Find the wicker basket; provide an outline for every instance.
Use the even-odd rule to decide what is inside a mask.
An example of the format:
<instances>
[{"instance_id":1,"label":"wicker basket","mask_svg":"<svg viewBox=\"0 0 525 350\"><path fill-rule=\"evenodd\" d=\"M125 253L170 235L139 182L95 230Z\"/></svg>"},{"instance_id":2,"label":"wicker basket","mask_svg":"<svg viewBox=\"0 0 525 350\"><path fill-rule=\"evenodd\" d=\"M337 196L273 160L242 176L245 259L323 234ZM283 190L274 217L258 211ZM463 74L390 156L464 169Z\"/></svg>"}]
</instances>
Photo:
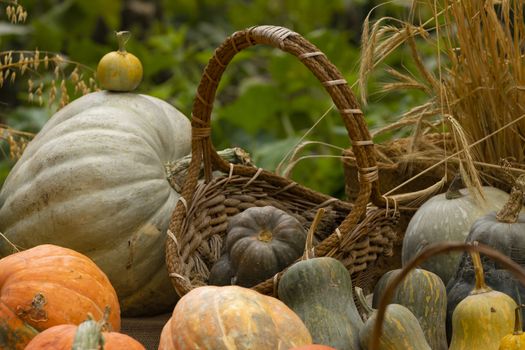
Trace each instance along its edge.
<instances>
[{"instance_id":1,"label":"wicker basket","mask_svg":"<svg viewBox=\"0 0 525 350\"><path fill-rule=\"evenodd\" d=\"M308 229L319 207L325 208L325 214L315 233L317 243L314 247L316 256L331 256L342 261L354 276L365 269L380 256L392 254L392 243L395 238L394 228L398 217L394 210L381 208L383 198L378 191L378 173L373 151L374 146L362 113L351 90L338 70L319 49L298 34L288 29L274 26L255 26L235 33L226 39L216 50L205 69L195 99L192 114L192 158L180 201L174 211L169 225L166 252L168 270L176 292L181 296L196 287L206 285L211 267L219 257L226 230L228 217L254 206L273 205L293 215ZM216 90L223 72L236 53L255 44L266 44L290 53L299 59L318 79L332 98L341 115L351 140L359 174L359 192L352 203L333 198L300 185L291 180L263 169L250 166L229 163L218 156L211 141L210 119ZM257 285L254 289L265 294L273 294L282 271L272 278ZM199 181L199 174L204 168L204 181ZM377 206L369 206L371 197Z\"/></svg>"}]
</instances>

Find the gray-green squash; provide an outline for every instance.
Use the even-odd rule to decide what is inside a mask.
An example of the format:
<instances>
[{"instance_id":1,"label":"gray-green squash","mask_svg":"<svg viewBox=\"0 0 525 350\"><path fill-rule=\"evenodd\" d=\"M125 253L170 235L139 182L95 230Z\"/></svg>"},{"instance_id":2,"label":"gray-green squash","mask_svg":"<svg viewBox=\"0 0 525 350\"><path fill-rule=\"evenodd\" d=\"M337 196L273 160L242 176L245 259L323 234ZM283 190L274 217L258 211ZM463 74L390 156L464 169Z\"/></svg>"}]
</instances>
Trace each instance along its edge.
<instances>
[{"instance_id":1,"label":"gray-green squash","mask_svg":"<svg viewBox=\"0 0 525 350\"><path fill-rule=\"evenodd\" d=\"M448 348L445 325L447 308L447 301L446 288L440 277L433 273L422 269L414 269L407 275L396 289L391 302L394 304L399 304L408 308L416 317L424 333L429 346L434 350L447 350ZM380 300L388 283L402 270L399 269L389 271L383 275L375 286L374 290L372 306L377 308Z\"/></svg>"},{"instance_id":2,"label":"gray-green squash","mask_svg":"<svg viewBox=\"0 0 525 350\"><path fill-rule=\"evenodd\" d=\"M251 287L270 278L300 258L304 250L306 239L306 231L296 218L282 210L271 206L249 208L229 219L226 238L224 239L223 254L211 269L208 283L212 285L225 285L234 284L245 287Z\"/></svg>"},{"instance_id":3,"label":"gray-green squash","mask_svg":"<svg viewBox=\"0 0 525 350\"><path fill-rule=\"evenodd\" d=\"M310 331L314 343L328 345L338 349L353 350L359 350L359 331L363 326L363 322L354 303L351 278L349 272L341 262L331 257L318 257L297 262L287 269L283 274L278 286L278 297L300 317Z\"/></svg>"},{"instance_id":4,"label":"gray-green squash","mask_svg":"<svg viewBox=\"0 0 525 350\"><path fill-rule=\"evenodd\" d=\"M403 266L426 246L430 244L445 241L455 241L464 242L474 221L492 210L496 210L504 204L508 197L507 193L496 188L486 186L481 188L485 200L480 202L473 194L466 189L461 188L462 184L460 178L456 178L452 183L446 193L439 194L431 198L421 206L410 220L403 239L402 254L402 262ZM438 275L446 285L453 276L459 263L461 253L451 252L443 255L433 257L423 263L421 267Z\"/></svg>"}]
</instances>

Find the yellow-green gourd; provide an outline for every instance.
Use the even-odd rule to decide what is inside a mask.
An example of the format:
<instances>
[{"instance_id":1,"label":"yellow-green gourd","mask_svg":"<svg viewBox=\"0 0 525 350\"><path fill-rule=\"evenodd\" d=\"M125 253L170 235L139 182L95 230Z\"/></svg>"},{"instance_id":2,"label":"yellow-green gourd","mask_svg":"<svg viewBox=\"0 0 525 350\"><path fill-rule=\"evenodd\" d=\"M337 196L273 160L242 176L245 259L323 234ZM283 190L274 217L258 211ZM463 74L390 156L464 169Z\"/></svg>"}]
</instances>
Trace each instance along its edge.
<instances>
[{"instance_id":1,"label":"yellow-green gourd","mask_svg":"<svg viewBox=\"0 0 525 350\"><path fill-rule=\"evenodd\" d=\"M114 91L129 92L135 90L141 82L143 74L143 68L139 59L134 55L126 51L125 46L130 36L130 32L126 31L121 31L116 33L119 45L119 50L108 53L101 58L97 67L97 78L102 88L107 90Z\"/></svg>"},{"instance_id":2,"label":"yellow-green gourd","mask_svg":"<svg viewBox=\"0 0 525 350\"><path fill-rule=\"evenodd\" d=\"M525 350L525 334L522 329L522 314L521 310L522 304L515 308L515 322L514 331L512 334L508 334L501 339L499 350Z\"/></svg>"},{"instance_id":3,"label":"yellow-green gourd","mask_svg":"<svg viewBox=\"0 0 525 350\"><path fill-rule=\"evenodd\" d=\"M471 253L475 271L476 284L470 295L461 301L457 306L453 313L452 320L452 338L449 350L470 350L474 349L493 350L499 349L501 339L506 335L513 332L514 324L516 303L511 297L503 293L490 289L485 283L484 275L480 257L478 252Z\"/></svg>"}]
</instances>

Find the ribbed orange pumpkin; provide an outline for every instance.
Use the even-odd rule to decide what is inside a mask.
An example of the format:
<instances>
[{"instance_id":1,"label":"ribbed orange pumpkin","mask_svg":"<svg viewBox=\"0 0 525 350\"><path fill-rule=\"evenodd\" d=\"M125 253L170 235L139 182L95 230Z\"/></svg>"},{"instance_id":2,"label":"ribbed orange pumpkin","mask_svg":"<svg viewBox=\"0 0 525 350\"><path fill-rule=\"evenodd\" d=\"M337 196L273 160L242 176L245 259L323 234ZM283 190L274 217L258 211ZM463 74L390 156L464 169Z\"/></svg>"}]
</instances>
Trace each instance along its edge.
<instances>
[{"instance_id":1,"label":"ribbed orange pumpkin","mask_svg":"<svg viewBox=\"0 0 525 350\"><path fill-rule=\"evenodd\" d=\"M299 317L281 301L275 298L263 295L253 290L237 286L204 286L192 290L181 298L175 307L171 318L162 331L159 350L212 349L217 350L234 348L238 350L256 349L261 350L287 350L294 347L312 343L311 335Z\"/></svg>"},{"instance_id":2,"label":"ribbed orange pumpkin","mask_svg":"<svg viewBox=\"0 0 525 350\"><path fill-rule=\"evenodd\" d=\"M40 333L30 341L25 350L71 350L73 346L75 339L81 327L74 325L67 325L60 325L52 327ZM104 350L145 350L144 346L130 336L116 332L102 332ZM79 349L86 349L88 348L77 343ZM87 336L83 336L84 340Z\"/></svg>"},{"instance_id":3,"label":"ribbed orange pumpkin","mask_svg":"<svg viewBox=\"0 0 525 350\"><path fill-rule=\"evenodd\" d=\"M15 313L0 300L0 349L23 350L29 341L39 333L36 330L17 317Z\"/></svg>"},{"instance_id":4,"label":"ribbed orange pumpkin","mask_svg":"<svg viewBox=\"0 0 525 350\"><path fill-rule=\"evenodd\" d=\"M105 274L100 270L94 262L87 257L70 249L52 245L41 245L36 247L10 255L0 260L0 304L5 311L0 311L0 348L13 349L22 348L29 339L16 336L16 330L20 328L26 335L30 325L38 332L59 324L81 324L89 312L97 319L103 318L105 308L109 307L111 311L109 323L114 331L120 330L120 309L116 293ZM2 344L5 339L9 344ZM21 323L25 323L21 329Z\"/></svg>"}]
</instances>

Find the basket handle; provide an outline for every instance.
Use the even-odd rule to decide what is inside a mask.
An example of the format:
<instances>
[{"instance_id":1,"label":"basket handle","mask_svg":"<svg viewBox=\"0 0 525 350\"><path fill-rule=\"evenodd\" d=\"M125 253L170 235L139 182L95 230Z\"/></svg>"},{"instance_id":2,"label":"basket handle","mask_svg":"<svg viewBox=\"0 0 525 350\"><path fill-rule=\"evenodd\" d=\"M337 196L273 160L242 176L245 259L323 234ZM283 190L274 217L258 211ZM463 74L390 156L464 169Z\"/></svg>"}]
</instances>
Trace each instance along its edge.
<instances>
[{"instance_id":1,"label":"basket handle","mask_svg":"<svg viewBox=\"0 0 525 350\"><path fill-rule=\"evenodd\" d=\"M445 253L462 251L471 252L476 251L483 254L500 263L503 267L507 269L525 286L525 269L506 255L491 247L480 243L475 244L460 242L442 242L429 245L424 249L396 274L387 285L383 294L379 302L376 318L372 334L368 348L370 350L378 350L386 308L392 299L395 290L407 275L415 268L425 261L434 256Z\"/></svg>"},{"instance_id":2,"label":"basket handle","mask_svg":"<svg viewBox=\"0 0 525 350\"><path fill-rule=\"evenodd\" d=\"M263 25L249 28L236 32L226 39L215 51L204 70L193 105L192 116L192 160L185 190L182 195L186 198L192 193L196 186L201 162L204 162L205 179L209 182L213 170L220 170L227 173L230 169L230 164L219 156L213 146L211 139L211 125L210 121L213 104L217 88L221 77L227 66L235 55L245 48L259 44L269 45L294 55L315 75L330 95L340 113L352 143L360 176L360 183L371 183L375 189L374 197L383 199L379 193L378 178L378 170L373 149L373 142L362 112L355 97L343 76L318 48L298 34L286 28L275 26ZM253 174L253 168L235 165L234 174L249 176Z\"/></svg>"}]
</instances>

